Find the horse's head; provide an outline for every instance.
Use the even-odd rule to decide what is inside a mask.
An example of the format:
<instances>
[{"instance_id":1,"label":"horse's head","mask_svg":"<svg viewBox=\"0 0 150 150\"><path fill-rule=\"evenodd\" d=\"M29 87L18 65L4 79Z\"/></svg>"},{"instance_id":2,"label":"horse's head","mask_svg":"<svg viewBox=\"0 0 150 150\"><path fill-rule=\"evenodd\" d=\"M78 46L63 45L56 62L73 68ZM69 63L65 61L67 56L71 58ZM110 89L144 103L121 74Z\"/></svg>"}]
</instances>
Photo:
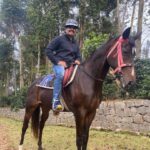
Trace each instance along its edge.
<instances>
[{"instance_id":1,"label":"horse's head","mask_svg":"<svg viewBox=\"0 0 150 150\"><path fill-rule=\"evenodd\" d=\"M136 78L134 66L134 62L135 52L134 48L135 46L135 42L141 35L141 33L138 34L132 37L128 35L130 35L130 28L128 28L123 32L122 36L119 37L112 47L111 47L109 52L107 56L107 60L109 64L113 69L116 76L120 81L123 88L127 88L133 84L135 83Z\"/></svg>"}]
</instances>

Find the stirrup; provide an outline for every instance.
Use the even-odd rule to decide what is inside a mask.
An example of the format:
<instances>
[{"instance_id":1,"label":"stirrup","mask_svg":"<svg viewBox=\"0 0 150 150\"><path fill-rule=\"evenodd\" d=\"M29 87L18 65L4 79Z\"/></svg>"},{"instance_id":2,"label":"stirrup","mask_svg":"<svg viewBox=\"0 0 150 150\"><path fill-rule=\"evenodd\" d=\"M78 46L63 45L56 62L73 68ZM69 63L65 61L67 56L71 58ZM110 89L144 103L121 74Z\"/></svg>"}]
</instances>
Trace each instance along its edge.
<instances>
[{"instance_id":1,"label":"stirrup","mask_svg":"<svg viewBox=\"0 0 150 150\"><path fill-rule=\"evenodd\" d=\"M58 104L54 110L57 111L62 111L63 109L62 105L60 103L59 106Z\"/></svg>"},{"instance_id":2,"label":"stirrup","mask_svg":"<svg viewBox=\"0 0 150 150\"><path fill-rule=\"evenodd\" d=\"M60 101L54 101L52 106L52 110L55 111L62 111L63 109L62 105L61 105Z\"/></svg>"}]
</instances>

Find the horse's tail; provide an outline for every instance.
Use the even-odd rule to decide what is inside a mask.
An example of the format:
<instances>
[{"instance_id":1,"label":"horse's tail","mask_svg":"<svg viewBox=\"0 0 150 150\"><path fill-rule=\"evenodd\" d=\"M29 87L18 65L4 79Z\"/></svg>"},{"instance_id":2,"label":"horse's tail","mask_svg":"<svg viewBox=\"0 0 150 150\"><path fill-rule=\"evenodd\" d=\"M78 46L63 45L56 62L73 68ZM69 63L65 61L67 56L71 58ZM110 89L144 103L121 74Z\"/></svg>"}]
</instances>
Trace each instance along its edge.
<instances>
[{"instance_id":1,"label":"horse's tail","mask_svg":"<svg viewBox=\"0 0 150 150\"><path fill-rule=\"evenodd\" d=\"M39 128L40 114L40 106L38 106L35 110L32 115L32 121L31 126L33 133L34 137L37 138L38 138L38 136L39 132L38 134Z\"/></svg>"}]
</instances>

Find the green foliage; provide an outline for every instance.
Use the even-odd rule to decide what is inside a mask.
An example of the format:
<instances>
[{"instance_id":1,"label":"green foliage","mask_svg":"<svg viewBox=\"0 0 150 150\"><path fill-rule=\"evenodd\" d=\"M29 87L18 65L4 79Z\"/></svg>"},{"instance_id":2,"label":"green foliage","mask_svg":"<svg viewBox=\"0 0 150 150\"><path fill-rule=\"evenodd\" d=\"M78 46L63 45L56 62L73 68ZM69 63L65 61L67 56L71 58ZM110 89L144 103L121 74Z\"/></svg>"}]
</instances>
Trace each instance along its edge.
<instances>
[{"instance_id":1,"label":"green foliage","mask_svg":"<svg viewBox=\"0 0 150 150\"><path fill-rule=\"evenodd\" d=\"M108 75L105 81L104 88L103 86L103 91L104 99L113 99L120 98L127 99L134 98L141 99L139 98L146 99L150 99L150 75L149 77L150 71L150 59L139 59L135 62L136 80L136 85L129 88L127 92L122 89L117 87L114 81L113 83L109 81L110 77Z\"/></svg>"},{"instance_id":2,"label":"green foliage","mask_svg":"<svg viewBox=\"0 0 150 150\"><path fill-rule=\"evenodd\" d=\"M137 80L136 81L136 85L133 89L133 86L129 91L130 97L138 98L149 99L150 99L150 75L149 77L150 73L150 59L138 59L135 64Z\"/></svg>"},{"instance_id":3,"label":"green foliage","mask_svg":"<svg viewBox=\"0 0 150 150\"><path fill-rule=\"evenodd\" d=\"M105 80L103 88L103 99L111 99L124 98L122 99L137 98L150 99L150 75L149 77L150 71L150 59L139 59L141 60L136 60L135 64L136 76L137 74L136 86L133 87L133 86L128 90L128 94L126 96L126 91L125 91L116 85L115 81L113 81L113 77L108 74ZM91 53L108 38L108 35L106 34L103 35L103 34L96 36L96 34L92 32L87 40L85 40L83 51L84 57L87 58L90 54Z\"/></svg>"},{"instance_id":4,"label":"green foliage","mask_svg":"<svg viewBox=\"0 0 150 150\"><path fill-rule=\"evenodd\" d=\"M9 40L5 39L0 39L0 72L7 70L7 71L11 69L9 68L13 67L11 65L13 58L12 59L13 52L13 48Z\"/></svg>"},{"instance_id":5,"label":"green foliage","mask_svg":"<svg viewBox=\"0 0 150 150\"><path fill-rule=\"evenodd\" d=\"M76 1L64 0L66 1L58 0L57 1L51 0L43 0L45 1L37 0L32 0L28 1L24 0L3 0L1 8L1 14L2 23L0 23L0 29L3 29L3 33L9 38L15 41L14 37L19 35L19 42L22 53L23 58L22 59L24 79L25 85L29 85L35 78L37 72L38 54L40 54L40 73L42 74L47 72L46 66L47 62L46 62L44 50L50 40L61 33L64 29L64 25L67 18L76 18L79 22L80 26L83 26L84 29L78 34L81 34L81 37L88 37L90 32L94 32L98 34L101 33L106 33L110 32L111 26L110 20L106 18L106 14L116 7L114 1L99 0L93 1L86 0L80 1ZM74 7L79 8L79 13L73 14ZM4 70L5 74L9 74L8 70ZM19 72L19 66L16 70L16 72ZM19 78L17 78L17 85L19 82ZM102 11L102 17L99 15ZM79 37L80 41L83 39ZM5 76L5 80L7 80L6 75Z\"/></svg>"},{"instance_id":6,"label":"green foliage","mask_svg":"<svg viewBox=\"0 0 150 150\"><path fill-rule=\"evenodd\" d=\"M21 90L17 91L16 95L14 92L12 95L5 97L7 96L3 97L0 97L0 107L4 107L9 106L13 109L16 110L20 108L24 108L25 106L25 102L27 95L27 87L22 88Z\"/></svg>"},{"instance_id":7,"label":"green foliage","mask_svg":"<svg viewBox=\"0 0 150 150\"><path fill-rule=\"evenodd\" d=\"M6 107L10 106L11 103L9 98L5 96L1 96L3 97L0 97L0 107Z\"/></svg>"},{"instance_id":8,"label":"green foliage","mask_svg":"<svg viewBox=\"0 0 150 150\"><path fill-rule=\"evenodd\" d=\"M23 5L25 4L23 0L22 1L18 0L3 0L1 7L1 13L2 23L1 23L4 28L5 32L5 34L13 39L14 37L14 33L16 34L20 34L19 33L23 28L26 24L26 17L25 8L27 8Z\"/></svg>"},{"instance_id":9,"label":"green foliage","mask_svg":"<svg viewBox=\"0 0 150 150\"><path fill-rule=\"evenodd\" d=\"M13 59L13 48L9 40L5 39L0 39L0 94L1 96L3 91L4 93L4 89L6 85L6 82L8 82L8 76L11 76L12 75L13 65L14 60Z\"/></svg>"},{"instance_id":10,"label":"green foliage","mask_svg":"<svg viewBox=\"0 0 150 150\"><path fill-rule=\"evenodd\" d=\"M37 70L38 55L40 51L40 74L46 74L47 72L46 66L47 62L46 62L44 50L47 45L49 41L62 32L64 28L64 24L67 18L72 17L76 18L79 22L80 27L79 36L79 42L83 45L82 54L85 59L103 43L108 39L108 34L113 30L115 33L115 25L113 29L113 21L109 19L109 14L116 6L116 0L97 0L93 1L87 0L76 1L64 0L66 1L58 0L57 1L51 0L32 0L28 1L24 0L3 0L1 8L1 12L0 16L2 20L0 24L0 28L2 33L6 35L7 39L14 40L14 34L18 36L19 35L19 39L23 54L23 65L24 71L23 73L24 77L25 85L29 85L35 78ZM17 84L19 83L19 79L18 74L19 70L19 66L18 62L14 63L14 61L12 57L15 49L8 40L2 39L0 42L0 87L1 89L0 94L5 92L4 91L7 85L9 89L9 81L13 80L14 76L12 74L15 69ZM150 76L149 78L150 71L149 67L150 65L149 60L139 60L136 62L137 78L137 86L129 90L129 94L128 98L150 98ZM116 85L111 76L107 76L103 89L104 99L113 99L123 97L125 96L125 92L119 89ZM25 97L24 93L21 93L22 90L8 97L2 97L0 100L1 105L4 106L11 105L12 108L19 107L23 107ZM72 12L74 7L79 8L79 12L75 16ZM21 30L24 34L19 34Z\"/></svg>"},{"instance_id":11,"label":"green foliage","mask_svg":"<svg viewBox=\"0 0 150 150\"><path fill-rule=\"evenodd\" d=\"M117 99L119 97L120 91L120 90L113 79L113 77L109 75L108 74L104 82L103 87L103 92L102 90L103 94L103 99L105 100L110 99L108 100L113 99Z\"/></svg>"},{"instance_id":12,"label":"green foliage","mask_svg":"<svg viewBox=\"0 0 150 150\"><path fill-rule=\"evenodd\" d=\"M96 33L92 32L91 32L88 37L89 38L84 41L83 51L82 49L84 58L87 58L92 52L96 50L96 48L102 45L108 38L108 34L102 34L96 35Z\"/></svg>"}]
</instances>

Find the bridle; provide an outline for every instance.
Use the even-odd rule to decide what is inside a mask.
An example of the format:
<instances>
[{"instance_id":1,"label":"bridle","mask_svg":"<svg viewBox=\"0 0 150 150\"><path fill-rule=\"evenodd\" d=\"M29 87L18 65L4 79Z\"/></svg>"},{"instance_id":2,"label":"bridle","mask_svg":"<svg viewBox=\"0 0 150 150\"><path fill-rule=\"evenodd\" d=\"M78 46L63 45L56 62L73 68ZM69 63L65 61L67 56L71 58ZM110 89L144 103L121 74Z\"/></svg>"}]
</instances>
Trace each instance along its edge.
<instances>
[{"instance_id":1,"label":"bridle","mask_svg":"<svg viewBox=\"0 0 150 150\"><path fill-rule=\"evenodd\" d=\"M107 55L107 60L113 52L117 49L117 52L115 52L119 55L117 55L118 59L118 63L117 61L118 65L117 68L113 69L113 74L117 74L122 75L122 68L127 67L132 67L132 64L128 64L124 63L123 58L122 51L122 47L121 47L123 42L127 42L130 40L126 39L123 39L122 35L120 38L119 36L119 38L113 47L112 46L108 54ZM102 81L100 82L104 81L103 79L94 77L90 74L84 70L84 68L80 66L79 68L86 74L93 79L98 81Z\"/></svg>"},{"instance_id":2,"label":"bridle","mask_svg":"<svg viewBox=\"0 0 150 150\"><path fill-rule=\"evenodd\" d=\"M123 39L122 35L115 44L110 50L107 56L107 60L113 52L117 49L117 52L115 52L119 55L117 55L118 59L118 63L117 61L118 65L117 68L113 69L113 73L116 74L116 73L121 74L122 74L122 68L127 67L132 67L132 64L128 64L124 63L123 59L122 50L122 46L121 48L122 44L122 43L130 41L127 39Z\"/></svg>"}]
</instances>

